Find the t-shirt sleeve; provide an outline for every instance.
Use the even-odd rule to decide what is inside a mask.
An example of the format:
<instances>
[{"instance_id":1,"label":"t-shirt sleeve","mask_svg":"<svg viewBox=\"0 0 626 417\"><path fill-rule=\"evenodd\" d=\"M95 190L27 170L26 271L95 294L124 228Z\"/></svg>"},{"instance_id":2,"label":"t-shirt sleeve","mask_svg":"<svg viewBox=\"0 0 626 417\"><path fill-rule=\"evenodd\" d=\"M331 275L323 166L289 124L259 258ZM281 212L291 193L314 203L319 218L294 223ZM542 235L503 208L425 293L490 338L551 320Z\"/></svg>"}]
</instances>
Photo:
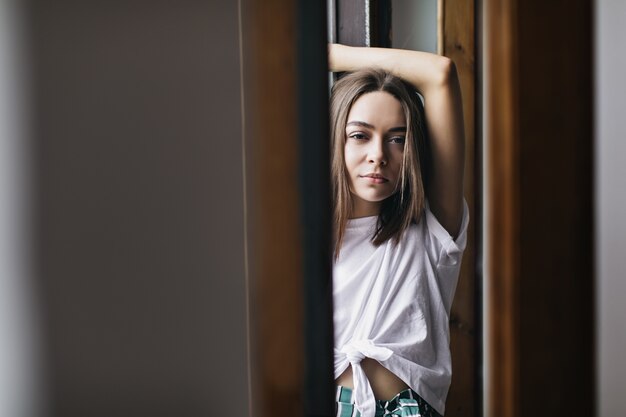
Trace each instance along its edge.
<instances>
[{"instance_id":1,"label":"t-shirt sleeve","mask_svg":"<svg viewBox=\"0 0 626 417\"><path fill-rule=\"evenodd\" d=\"M462 255L467 243L467 232L469 221L469 210L467 204L464 198L463 203L463 210L461 226L455 240L442 225L431 211L427 200L425 206L425 216L429 235L430 235L432 249L435 250L435 258L438 266L454 266L461 262Z\"/></svg>"},{"instance_id":2,"label":"t-shirt sleeve","mask_svg":"<svg viewBox=\"0 0 626 417\"><path fill-rule=\"evenodd\" d=\"M430 258L434 268L437 272L438 283L442 299L447 312L449 314L457 283L464 249L467 243L467 232L469 221L469 211L466 200L463 200L463 210L461 226L456 239L453 239L445 228L441 225L436 217L430 210L428 203L426 201L425 214L426 224L428 231L429 246L428 250Z\"/></svg>"}]
</instances>

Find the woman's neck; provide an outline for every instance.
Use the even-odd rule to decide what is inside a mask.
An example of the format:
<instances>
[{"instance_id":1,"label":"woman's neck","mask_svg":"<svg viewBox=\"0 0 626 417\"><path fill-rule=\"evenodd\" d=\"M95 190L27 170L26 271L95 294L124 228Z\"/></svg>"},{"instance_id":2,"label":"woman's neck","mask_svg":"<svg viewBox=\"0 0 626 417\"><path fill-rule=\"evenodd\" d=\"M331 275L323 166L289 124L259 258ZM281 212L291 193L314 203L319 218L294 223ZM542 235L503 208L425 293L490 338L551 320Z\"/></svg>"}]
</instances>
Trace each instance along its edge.
<instances>
[{"instance_id":1,"label":"woman's neck","mask_svg":"<svg viewBox=\"0 0 626 417\"><path fill-rule=\"evenodd\" d=\"M353 194L352 197L352 211L349 217L350 219L366 217L375 216L379 215L382 202L373 202L364 200L357 196Z\"/></svg>"}]
</instances>

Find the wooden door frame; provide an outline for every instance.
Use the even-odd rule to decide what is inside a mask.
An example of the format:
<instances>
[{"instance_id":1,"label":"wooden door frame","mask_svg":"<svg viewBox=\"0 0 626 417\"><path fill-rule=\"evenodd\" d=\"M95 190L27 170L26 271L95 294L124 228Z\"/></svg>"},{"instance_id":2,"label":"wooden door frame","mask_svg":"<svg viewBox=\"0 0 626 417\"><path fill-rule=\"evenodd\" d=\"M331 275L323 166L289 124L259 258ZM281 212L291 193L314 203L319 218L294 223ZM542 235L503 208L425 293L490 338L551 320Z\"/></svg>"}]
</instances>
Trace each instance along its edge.
<instances>
[{"instance_id":1,"label":"wooden door frame","mask_svg":"<svg viewBox=\"0 0 626 417\"><path fill-rule=\"evenodd\" d=\"M489 310L488 415L498 417L572 415L595 415L594 354L593 183L592 0L573 0L565 10L559 4L534 0L491 0L486 3L486 48L488 83L487 113L489 121L487 147L488 231L488 306Z\"/></svg>"},{"instance_id":2,"label":"wooden door frame","mask_svg":"<svg viewBox=\"0 0 626 417\"><path fill-rule=\"evenodd\" d=\"M279 0L240 0L245 131L244 138L246 176L249 297L251 372L251 416L331 416L334 411L334 391L332 338L331 235L327 73L326 5L322 2Z\"/></svg>"},{"instance_id":3,"label":"wooden door frame","mask_svg":"<svg viewBox=\"0 0 626 417\"><path fill-rule=\"evenodd\" d=\"M480 33L478 0L438 0L438 21L439 27L438 52L454 61L458 72L462 91L466 144L464 190L470 211L470 223L468 229L468 239L456 293L450 316L451 348L453 364L453 376L447 403L447 412L455 416L480 416L483 412L483 369L482 264L482 170L482 92L478 87L482 85L482 76L479 45Z\"/></svg>"}]
</instances>

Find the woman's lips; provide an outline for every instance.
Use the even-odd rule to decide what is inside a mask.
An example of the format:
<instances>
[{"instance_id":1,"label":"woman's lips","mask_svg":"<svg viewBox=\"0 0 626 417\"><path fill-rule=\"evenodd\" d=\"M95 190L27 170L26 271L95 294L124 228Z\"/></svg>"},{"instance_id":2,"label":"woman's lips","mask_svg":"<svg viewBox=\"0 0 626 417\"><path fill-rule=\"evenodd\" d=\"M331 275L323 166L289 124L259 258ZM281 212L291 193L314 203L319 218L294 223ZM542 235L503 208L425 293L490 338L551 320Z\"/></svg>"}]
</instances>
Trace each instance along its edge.
<instances>
[{"instance_id":1,"label":"woman's lips","mask_svg":"<svg viewBox=\"0 0 626 417\"><path fill-rule=\"evenodd\" d=\"M366 180L371 183L378 184L388 182L388 179L380 175L374 174L366 174L368 175L359 176L362 178Z\"/></svg>"}]
</instances>

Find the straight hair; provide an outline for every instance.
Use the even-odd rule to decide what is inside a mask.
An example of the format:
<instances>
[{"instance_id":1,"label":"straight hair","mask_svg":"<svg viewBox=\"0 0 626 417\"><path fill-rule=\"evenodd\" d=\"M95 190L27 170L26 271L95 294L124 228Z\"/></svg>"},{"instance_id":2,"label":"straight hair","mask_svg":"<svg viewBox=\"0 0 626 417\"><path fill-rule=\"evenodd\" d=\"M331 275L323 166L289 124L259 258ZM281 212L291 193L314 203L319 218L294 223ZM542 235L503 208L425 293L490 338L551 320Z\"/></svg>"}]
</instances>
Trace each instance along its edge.
<instances>
[{"instance_id":1,"label":"straight hair","mask_svg":"<svg viewBox=\"0 0 626 417\"><path fill-rule=\"evenodd\" d=\"M339 256L347 222L353 211L353 200L349 185L345 159L346 127L348 115L354 102L367 93L380 91L389 93L399 101L404 112L407 128L398 190L382 202L374 235L371 240L376 247L390 239L396 244L401 240L402 235L412 223L418 223L424 208L425 194L424 184L427 171L425 161L427 141L426 136L427 129L424 125L424 110L422 102L415 89L408 83L384 70L372 68L347 74L334 84L331 93L330 111L331 115L331 175L333 199L334 253L335 260Z\"/></svg>"}]
</instances>

